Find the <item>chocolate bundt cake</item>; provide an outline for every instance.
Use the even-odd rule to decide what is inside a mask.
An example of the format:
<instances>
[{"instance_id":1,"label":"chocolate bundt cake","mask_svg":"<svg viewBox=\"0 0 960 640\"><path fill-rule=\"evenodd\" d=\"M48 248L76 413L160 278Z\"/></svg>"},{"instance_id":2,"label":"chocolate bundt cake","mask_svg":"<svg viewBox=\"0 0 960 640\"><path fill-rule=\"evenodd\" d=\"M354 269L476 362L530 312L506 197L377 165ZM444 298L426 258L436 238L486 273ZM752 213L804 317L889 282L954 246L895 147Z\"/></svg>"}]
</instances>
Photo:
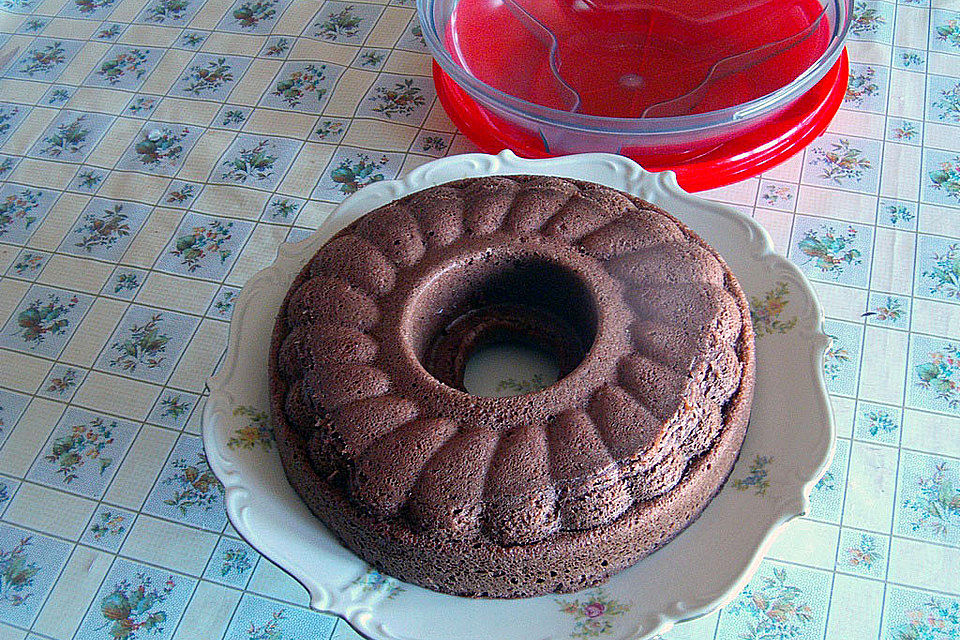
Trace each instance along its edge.
<instances>
[{"instance_id":1,"label":"chocolate bundt cake","mask_svg":"<svg viewBox=\"0 0 960 640\"><path fill-rule=\"evenodd\" d=\"M597 584L657 549L689 525L722 487L737 458L746 429L754 384L754 337L745 295L719 254L676 219L643 200L597 184L551 177L512 176L465 179L421 191L370 212L332 237L296 277L277 316L270 358L272 405L281 457L288 479L313 512L353 552L388 575L438 591L475 597L521 597L576 590ZM540 391L508 397L469 395L462 386L465 362L477 347L505 341L525 341L556 355L561 371L559 381Z\"/></svg>"}]
</instances>

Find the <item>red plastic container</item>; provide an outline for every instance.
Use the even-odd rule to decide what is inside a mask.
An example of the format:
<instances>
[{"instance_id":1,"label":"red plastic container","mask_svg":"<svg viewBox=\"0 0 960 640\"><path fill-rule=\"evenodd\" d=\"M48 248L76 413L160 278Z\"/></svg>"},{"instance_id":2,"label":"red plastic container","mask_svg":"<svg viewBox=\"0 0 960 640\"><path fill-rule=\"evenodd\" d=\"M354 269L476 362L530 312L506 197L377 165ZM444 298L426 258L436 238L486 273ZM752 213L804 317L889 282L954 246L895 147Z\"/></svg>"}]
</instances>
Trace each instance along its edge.
<instances>
[{"instance_id":1,"label":"red plastic container","mask_svg":"<svg viewBox=\"0 0 960 640\"><path fill-rule=\"evenodd\" d=\"M802 148L825 129L843 99L848 75L846 55L840 55L850 13L848 0L788 2L782 0L673 2L520 0L418 0L424 35L436 58L434 78L442 104L457 126L484 151L495 152L507 147L524 157L541 157L587 151L620 152L652 171L673 169L686 190L702 190L739 180L774 166Z\"/></svg>"}]
</instances>

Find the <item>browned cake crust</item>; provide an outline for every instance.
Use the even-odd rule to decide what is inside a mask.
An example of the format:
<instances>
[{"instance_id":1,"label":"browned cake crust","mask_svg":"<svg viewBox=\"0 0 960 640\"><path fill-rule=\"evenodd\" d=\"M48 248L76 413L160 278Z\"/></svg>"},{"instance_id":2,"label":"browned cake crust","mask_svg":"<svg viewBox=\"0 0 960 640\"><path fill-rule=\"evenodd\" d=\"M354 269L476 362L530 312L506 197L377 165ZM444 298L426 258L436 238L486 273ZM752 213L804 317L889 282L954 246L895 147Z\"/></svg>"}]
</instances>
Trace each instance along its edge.
<instances>
[{"instance_id":1,"label":"browned cake crust","mask_svg":"<svg viewBox=\"0 0 960 640\"><path fill-rule=\"evenodd\" d=\"M279 312L269 359L272 401L280 454L288 479L310 508L347 547L388 575L438 591L466 596L519 597L577 590L601 582L662 546L691 523L721 488L737 459L747 425L754 383L754 337L746 298L726 264L713 249L675 218L639 198L592 183L550 177L514 176L465 179L415 193L365 215L330 239L296 278ZM557 354L563 378L540 392L503 398L472 396L462 389L463 365L472 348L506 335L527 339Z\"/></svg>"}]
</instances>

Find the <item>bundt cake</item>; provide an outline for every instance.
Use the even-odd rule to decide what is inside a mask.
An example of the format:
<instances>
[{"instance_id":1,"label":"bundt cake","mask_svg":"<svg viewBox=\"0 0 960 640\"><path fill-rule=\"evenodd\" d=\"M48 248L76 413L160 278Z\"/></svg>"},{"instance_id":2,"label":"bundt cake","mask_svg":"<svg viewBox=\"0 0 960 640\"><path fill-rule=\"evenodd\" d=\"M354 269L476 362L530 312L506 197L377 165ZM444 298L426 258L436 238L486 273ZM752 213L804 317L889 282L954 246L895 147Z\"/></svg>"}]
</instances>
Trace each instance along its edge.
<instances>
[{"instance_id":1,"label":"bundt cake","mask_svg":"<svg viewBox=\"0 0 960 640\"><path fill-rule=\"evenodd\" d=\"M672 216L643 200L598 184L552 177L512 176L464 179L417 192L366 214L332 237L299 273L278 313L270 356L272 407L281 459L289 481L317 517L355 554L388 575L441 592L476 597L522 597L578 590L601 582L657 549L689 525L722 487L737 458L747 426L754 382L754 337L746 298L726 264L710 246ZM471 396L463 387L463 368L472 351L485 345L510 340L528 342L555 355L561 369L558 381L541 391L508 397Z\"/></svg>"}]
</instances>

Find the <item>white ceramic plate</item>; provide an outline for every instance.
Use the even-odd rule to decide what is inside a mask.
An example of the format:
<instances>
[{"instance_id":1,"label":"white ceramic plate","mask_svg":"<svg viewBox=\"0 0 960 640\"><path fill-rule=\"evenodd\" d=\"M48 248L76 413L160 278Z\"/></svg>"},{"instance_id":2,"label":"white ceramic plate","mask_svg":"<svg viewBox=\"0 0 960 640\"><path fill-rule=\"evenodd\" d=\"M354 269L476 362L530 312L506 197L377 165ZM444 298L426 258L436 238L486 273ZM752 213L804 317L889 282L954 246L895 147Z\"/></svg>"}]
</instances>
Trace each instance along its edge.
<instances>
[{"instance_id":1,"label":"white ceramic plate","mask_svg":"<svg viewBox=\"0 0 960 640\"><path fill-rule=\"evenodd\" d=\"M431 640L554 640L599 637L612 640L639 638L665 631L676 622L703 615L734 598L745 585L783 525L806 511L810 492L832 457L834 430L822 374L824 353L829 341L822 329L822 311L811 287L798 269L774 252L768 235L755 221L731 209L685 193L678 187L673 172L650 174L626 158L605 154L587 154L547 160L523 160L506 151L496 156L475 154L451 157L424 164L400 180L374 183L344 201L311 238L281 247L276 262L250 279L237 300L223 369L209 382L210 396L203 413L203 436L209 463L226 488L226 510L233 525L248 542L306 586L313 608L341 616L362 634L374 639ZM729 482L694 524L659 551L599 587L574 594L515 600L476 600L443 595L379 575L346 549L313 517L286 480L269 431L267 357L275 313L296 273L331 235L366 212L409 193L447 181L474 176L521 173L554 175L589 180L633 193L672 212L719 250L738 278L756 312L758 368L751 420L742 453Z\"/></svg>"}]
</instances>

